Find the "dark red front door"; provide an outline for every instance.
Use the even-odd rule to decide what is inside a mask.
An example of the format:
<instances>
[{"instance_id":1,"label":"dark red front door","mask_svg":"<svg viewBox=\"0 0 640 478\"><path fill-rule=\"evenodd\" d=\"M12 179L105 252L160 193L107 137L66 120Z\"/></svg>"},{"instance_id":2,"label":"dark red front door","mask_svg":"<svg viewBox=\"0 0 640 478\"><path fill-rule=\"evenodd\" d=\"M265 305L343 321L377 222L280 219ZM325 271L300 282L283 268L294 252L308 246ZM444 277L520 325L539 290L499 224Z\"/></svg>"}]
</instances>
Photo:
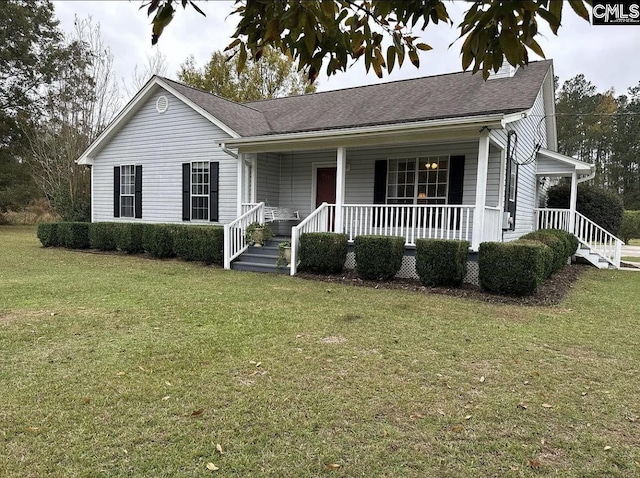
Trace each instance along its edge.
<instances>
[{"instance_id":1,"label":"dark red front door","mask_svg":"<svg viewBox=\"0 0 640 478\"><path fill-rule=\"evenodd\" d=\"M317 171L316 196L316 207L320 206L324 201L330 204L335 204L336 198L336 167L327 167L325 168L318 168Z\"/></svg>"}]
</instances>

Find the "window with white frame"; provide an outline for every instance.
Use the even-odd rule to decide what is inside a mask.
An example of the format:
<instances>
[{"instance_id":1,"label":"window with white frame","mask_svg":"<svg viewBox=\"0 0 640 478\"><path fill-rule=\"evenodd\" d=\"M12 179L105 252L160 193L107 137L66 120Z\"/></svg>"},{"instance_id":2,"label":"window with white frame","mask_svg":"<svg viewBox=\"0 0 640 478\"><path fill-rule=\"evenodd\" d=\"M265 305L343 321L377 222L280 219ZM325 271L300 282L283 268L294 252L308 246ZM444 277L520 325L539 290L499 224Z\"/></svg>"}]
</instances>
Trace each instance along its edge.
<instances>
[{"instance_id":1,"label":"window with white frame","mask_svg":"<svg viewBox=\"0 0 640 478\"><path fill-rule=\"evenodd\" d=\"M406 158L396 158L388 160L387 190L387 204L446 204L448 191L449 155L434 156Z\"/></svg>"},{"instance_id":2,"label":"window with white frame","mask_svg":"<svg viewBox=\"0 0 640 478\"><path fill-rule=\"evenodd\" d=\"M209 204L210 182L210 166L209 162L193 162L191 165L191 220L209 220Z\"/></svg>"},{"instance_id":3,"label":"window with white frame","mask_svg":"<svg viewBox=\"0 0 640 478\"><path fill-rule=\"evenodd\" d=\"M120 167L120 217L134 217L135 209L134 205L135 189L135 165L125 165Z\"/></svg>"}]
</instances>

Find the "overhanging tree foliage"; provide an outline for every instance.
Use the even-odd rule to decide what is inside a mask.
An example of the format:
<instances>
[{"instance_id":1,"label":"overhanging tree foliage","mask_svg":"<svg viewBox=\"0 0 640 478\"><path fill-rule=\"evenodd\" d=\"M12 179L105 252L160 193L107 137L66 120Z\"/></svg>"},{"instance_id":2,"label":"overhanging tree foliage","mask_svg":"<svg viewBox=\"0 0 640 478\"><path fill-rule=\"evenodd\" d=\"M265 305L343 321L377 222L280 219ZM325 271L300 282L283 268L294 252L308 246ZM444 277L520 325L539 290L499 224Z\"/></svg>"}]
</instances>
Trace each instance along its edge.
<instances>
[{"instance_id":1,"label":"overhanging tree foliage","mask_svg":"<svg viewBox=\"0 0 640 478\"><path fill-rule=\"evenodd\" d=\"M203 68L197 68L193 56L189 57L181 66L178 76L179 80L190 86L204 90L234 101L240 102L296 95L314 92L316 88L314 84L306 82L303 74L297 70L294 62L271 48L265 48L263 57L260 62L253 63L244 68L239 68L239 61L237 56L229 62L223 52L214 51L210 60Z\"/></svg>"},{"instance_id":2,"label":"overhanging tree foliage","mask_svg":"<svg viewBox=\"0 0 640 478\"><path fill-rule=\"evenodd\" d=\"M347 69L353 62L363 59L367 72L372 68L378 77L382 77L384 71L391 72L397 63L401 67L407 57L417 68L420 62L419 51L428 51L432 47L420 41L414 30L424 30L432 23L446 22L452 23L443 0L238 0L232 13L240 17L228 50L236 52L241 66L249 59L260 60L266 46L271 46L297 61L312 82L324 67L328 76ZM544 53L536 40L539 22L547 23L555 35L559 31L565 2L580 16L588 21L590 16L585 5L591 4L591 0L571 0L567 2L554 0L509 1L469 1L469 8L458 27L463 40L461 49L463 70L472 67L473 73L481 71L485 80L491 71L497 71L503 63L503 57L513 66L528 64L529 50L543 57ZM152 44L157 42L164 29L171 21L180 3L184 9L189 6L204 15L193 0L143 0L141 8L146 8L149 16L153 15Z\"/></svg>"}]
</instances>

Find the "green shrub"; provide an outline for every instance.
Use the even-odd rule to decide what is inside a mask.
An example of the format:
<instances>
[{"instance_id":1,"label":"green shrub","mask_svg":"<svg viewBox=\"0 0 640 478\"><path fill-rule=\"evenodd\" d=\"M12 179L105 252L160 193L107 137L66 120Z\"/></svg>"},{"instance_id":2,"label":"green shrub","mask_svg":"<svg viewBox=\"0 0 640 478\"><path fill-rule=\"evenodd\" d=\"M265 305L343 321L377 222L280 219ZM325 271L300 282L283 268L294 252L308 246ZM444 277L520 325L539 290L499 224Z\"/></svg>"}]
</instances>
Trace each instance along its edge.
<instances>
[{"instance_id":1,"label":"green shrub","mask_svg":"<svg viewBox=\"0 0 640 478\"><path fill-rule=\"evenodd\" d=\"M567 263L568 257L570 256L568 252L569 246L566 236L561 236L555 232L551 232L548 230L539 230L522 236L519 240L528 240L541 242L551 248L552 261L547 264L547 269L545 277L548 277L555 272L563 268Z\"/></svg>"},{"instance_id":2,"label":"green shrub","mask_svg":"<svg viewBox=\"0 0 640 478\"><path fill-rule=\"evenodd\" d=\"M566 257L567 259L574 255L579 245L579 241L576 236L570 233L560 229L544 229L543 231L548 234L552 234L564 241L566 246Z\"/></svg>"},{"instance_id":3,"label":"green shrub","mask_svg":"<svg viewBox=\"0 0 640 478\"><path fill-rule=\"evenodd\" d=\"M90 223L84 222L58 222L58 241L61 246L73 249L82 249L90 247L88 232Z\"/></svg>"},{"instance_id":4,"label":"green shrub","mask_svg":"<svg viewBox=\"0 0 640 478\"><path fill-rule=\"evenodd\" d=\"M98 222L96 223L90 223L88 232L90 247L96 249L107 251L112 250L116 250L115 231L115 223L109 222Z\"/></svg>"},{"instance_id":5,"label":"green shrub","mask_svg":"<svg viewBox=\"0 0 640 478\"><path fill-rule=\"evenodd\" d=\"M300 236L299 250L300 270L318 273L335 273L343 270L347 254L348 237L346 234L326 233L305 233Z\"/></svg>"},{"instance_id":6,"label":"green shrub","mask_svg":"<svg viewBox=\"0 0 640 478\"><path fill-rule=\"evenodd\" d=\"M479 250L479 275L480 285L485 289L491 292L508 295L515 295L520 296L533 294L544 278L552 258L550 247L536 241L520 240L506 243L490 242L481 243Z\"/></svg>"},{"instance_id":7,"label":"green shrub","mask_svg":"<svg viewBox=\"0 0 640 478\"><path fill-rule=\"evenodd\" d=\"M618 233L619 237L627 244L632 239L636 239L640 238L640 211L625 210L623 214L622 222Z\"/></svg>"},{"instance_id":8,"label":"green shrub","mask_svg":"<svg viewBox=\"0 0 640 478\"><path fill-rule=\"evenodd\" d=\"M114 223L114 236L116 247L119 250L131 254L140 253L144 251L143 242L143 232L146 224L136 223Z\"/></svg>"},{"instance_id":9,"label":"green shrub","mask_svg":"<svg viewBox=\"0 0 640 478\"><path fill-rule=\"evenodd\" d=\"M623 207L621 198L610 191L600 189L583 184L578 185L576 210L591 220L611 233L617 235L622 221L623 213ZM564 183L550 187L547 193L547 207L552 208L569 208L570 198L570 185Z\"/></svg>"},{"instance_id":10,"label":"green shrub","mask_svg":"<svg viewBox=\"0 0 640 478\"><path fill-rule=\"evenodd\" d=\"M149 254L157 258L166 258L174 256L173 242L174 226L163 224L145 224L143 228L142 242L144 250Z\"/></svg>"},{"instance_id":11,"label":"green shrub","mask_svg":"<svg viewBox=\"0 0 640 478\"><path fill-rule=\"evenodd\" d=\"M184 226L176 226L174 232L174 251L177 256L185 260L203 262L207 264L217 264L222 265L223 261L224 235L224 228L217 226Z\"/></svg>"},{"instance_id":12,"label":"green shrub","mask_svg":"<svg viewBox=\"0 0 640 478\"><path fill-rule=\"evenodd\" d=\"M465 241L436 239L418 239L416 242L416 271L422 284L426 286L460 286L466 274L469 242Z\"/></svg>"},{"instance_id":13,"label":"green shrub","mask_svg":"<svg viewBox=\"0 0 640 478\"><path fill-rule=\"evenodd\" d=\"M58 238L58 223L39 223L37 229L37 236L41 243L45 247L55 247L60 246Z\"/></svg>"},{"instance_id":14,"label":"green shrub","mask_svg":"<svg viewBox=\"0 0 640 478\"><path fill-rule=\"evenodd\" d=\"M356 271L361 278L371 280L388 280L393 278L401 268L404 254L404 238L397 236L362 235L355 237L354 244L356 267Z\"/></svg>"}]
</instances>

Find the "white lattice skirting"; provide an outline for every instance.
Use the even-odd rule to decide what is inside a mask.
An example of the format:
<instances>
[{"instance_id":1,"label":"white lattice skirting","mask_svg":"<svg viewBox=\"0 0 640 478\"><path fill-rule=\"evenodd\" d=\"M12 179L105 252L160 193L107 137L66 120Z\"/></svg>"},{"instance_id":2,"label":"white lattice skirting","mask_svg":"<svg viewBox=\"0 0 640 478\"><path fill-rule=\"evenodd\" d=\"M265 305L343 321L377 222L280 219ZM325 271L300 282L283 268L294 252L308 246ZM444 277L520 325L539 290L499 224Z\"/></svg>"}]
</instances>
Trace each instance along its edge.
<instances>
[{"instance_id":1,"label":"white lattice skirting","mask_svg":"<svg viewBox=\"0 0 640 478\"><path fill-rule=\"evenodd\" d=\"M404 255L402 265L400 271L396 274L396 278L414 279L418 280L419 278L416 272L415 265L416 265L415 256ZM463 281L465 283L479 285L479 272L478 263L473 261L467 261L467 273ZM345 268L351 270L355 269L355 252L348 252L345 264Z\"/></svg>"}]
</instances>

